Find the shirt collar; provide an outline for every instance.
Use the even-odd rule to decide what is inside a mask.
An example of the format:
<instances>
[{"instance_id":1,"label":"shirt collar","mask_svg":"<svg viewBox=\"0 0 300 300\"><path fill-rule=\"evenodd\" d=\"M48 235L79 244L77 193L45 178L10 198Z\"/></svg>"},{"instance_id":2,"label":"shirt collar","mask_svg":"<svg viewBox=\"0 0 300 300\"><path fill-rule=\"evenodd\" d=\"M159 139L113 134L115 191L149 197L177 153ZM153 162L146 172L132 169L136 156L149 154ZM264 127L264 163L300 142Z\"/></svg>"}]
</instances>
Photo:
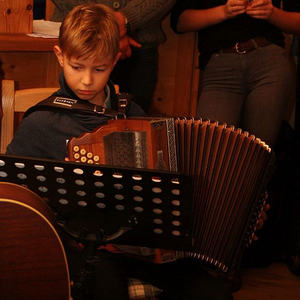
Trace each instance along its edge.
<instances>
[{"instance_id":1,"label":"shirt collar","mask_svg":"<svg viewBox=\"0 0 300 300\"><path fill-rule=\"evenodd\" d=\"M110 109L111 109L111 92L109 87L106 83L106 86L104 88L104 92L106 96L104 100L104 107Z\"/></svg>"}]
</instances>

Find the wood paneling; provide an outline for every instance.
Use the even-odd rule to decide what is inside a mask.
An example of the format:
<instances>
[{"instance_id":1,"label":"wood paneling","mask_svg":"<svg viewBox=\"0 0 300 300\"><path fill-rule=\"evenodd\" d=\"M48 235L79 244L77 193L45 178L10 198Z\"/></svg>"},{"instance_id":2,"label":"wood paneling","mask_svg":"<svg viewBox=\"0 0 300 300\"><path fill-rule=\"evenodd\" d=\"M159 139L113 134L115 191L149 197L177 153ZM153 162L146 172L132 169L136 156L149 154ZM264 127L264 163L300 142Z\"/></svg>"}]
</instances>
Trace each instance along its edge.
<instances>
[{"instance_id":1,"label":"wood paneling","mask_svg":"<svg viewBox=\"0 0 300 300\"><path fill-rule=\"evenodd\" d=\"M32 32L33 8L33 0L0 0L0 15L1 13L0 32L2 33L28 33Z\"/></svg>"},{"instance_id":2,"label":"wood paneling","mask_svg":"<svg viewBox=\"0 0 300 300\"><path fill-rule=\"evenodd\" d=\"M0 52L0 61L2 64L0 67L2 70L3 78L8 79L13 79L16 83L17 89L24 89L24 88L57 86L60 69L60 67L53 52L20 52L15 51L11 52Z\"/></svg>"},{"instance_id":3,"label":"wood paneling","mask_svg":"<svg viewBox=\"0 0 300 300\"><path fill-rule=\"evenodd\" d=\"M53 46L58 43L58 39L54 38L48 38L32 37L25 34L1 34L0 32L0 52L7 52L18 51L22 52L29 51L35 52L37 51L52 52Z\"/></svg>"},{"instance_id":4,"label":"wood paneling","mask_svg":"<svg viewBox=\"0 0 300 300\"><path fill-rule=\"evenodd\" d=\"M46 0L46 7L45 18L46 20L50 20L51 17L53 13L54 9L54 5L51 0Z\"/></svg>"},{"instance_id":5,"label":"wood paneling","mask_svg":"<svg viewBox=\"0 0 300 300\"><path fill-rule=\"evenodd\" d=\"M197 61L198 60L196 40L196 34L192 33L184 34L175 34L170 27L170 21L168 16L163 23L163 28L167 36L167 41L160 46L159 51L159 66L158 79L151 109L151 113L173 116L191 116L195 115L198 89L198 85L199 71Z\"/></svg>"},{"instance_id":6,"label":"wood paneling","mask_svg":"<svg viewBox=\"0 0 300 300\"><path fill-rule=\"evenodd\" d=\"M170 27L170 21L168 16L163 23L163 28L167 36L167 41L159 47L159 62L158 79L151 109L151 114L170 116L194 116L195 114L197 100L199 71L197 65L197 55L196 34L192 33L186 34L175 34ZM37 87L47 87L57 85L60 69L53 52L53 45L57 43L57 39L46 39L29 37L25 35L10 35L0 34L0 75L1 79L14 79L18 89Z\"/></svg>"},{"instance_id":7,"label":"wood paneling","mask_svg":"<svg viewBox=\"0 0 300 300\"><path fill-rule=\"evenodd\" d=\"M53 46L58 43L57 39L49 39L33 37L30 37L24 34L0 34L0 79L10 79L15 81L17 89L20 89L36 87L44 87L55 86L58 84L58 80L60 69L59 65L53 52Z\"/></svg>"}]
</instances>

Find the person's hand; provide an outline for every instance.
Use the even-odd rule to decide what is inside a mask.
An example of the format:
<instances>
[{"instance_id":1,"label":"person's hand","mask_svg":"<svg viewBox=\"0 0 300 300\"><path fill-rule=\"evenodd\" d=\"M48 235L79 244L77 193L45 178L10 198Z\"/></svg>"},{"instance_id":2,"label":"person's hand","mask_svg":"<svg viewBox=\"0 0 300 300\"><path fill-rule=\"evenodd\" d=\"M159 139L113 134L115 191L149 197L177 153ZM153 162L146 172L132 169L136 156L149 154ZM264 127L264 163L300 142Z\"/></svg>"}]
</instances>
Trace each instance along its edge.
<instances>
[{"instance_id":1,"label":"person's hand","mask_svg":"<svg viewBox=\"0 0 300 300\"><path fill-rule=\"evenodd\" d=\"M252 17L258 19L269 19L273 12L274 6L273 8L272 0L254 0L248 4L246 11L247 14Z\"/></svg>"},{"instance_id":2,"label":"person's hand","mask_svg":"<svg viewBox=\"0 0 300 300\"><path fill-rule=\"evenodd\" d=\"M227 18L232 18L237 16L246 12L246 9L248 4L248 0L227 0L227 4L226 2L224 9L225 9L225 14Z\"/></svg>"},{"instance_id":3,"label":"person's hand","mask_svg":"<svg viewBox=\"0 0 300 300\"><path fill-rule=\"evenodd\" d=\"M120 59L125 59L131 56L132 52L132 48L130 47L135 47L140 48L141 46L141 44L140 44L133 39L128 35L125 35L124 37L120 39L120 50L121 54Z\"/></svg>"},{"instance_id":4,"label":"person's hand","mask_svg":"<svg viewBox=\"0 0 300 300\"><path fill-rule=\"evenodd\" d=\"M121 13L117 11L114 12L119 25L120 35L120 49L121 55L120 59L124 59L130 57L132 53L132 51L131 47L136 47L140 49L141 45L128 35L126 25L126 20L125 16Z\"/></svg>"}]
</instances>

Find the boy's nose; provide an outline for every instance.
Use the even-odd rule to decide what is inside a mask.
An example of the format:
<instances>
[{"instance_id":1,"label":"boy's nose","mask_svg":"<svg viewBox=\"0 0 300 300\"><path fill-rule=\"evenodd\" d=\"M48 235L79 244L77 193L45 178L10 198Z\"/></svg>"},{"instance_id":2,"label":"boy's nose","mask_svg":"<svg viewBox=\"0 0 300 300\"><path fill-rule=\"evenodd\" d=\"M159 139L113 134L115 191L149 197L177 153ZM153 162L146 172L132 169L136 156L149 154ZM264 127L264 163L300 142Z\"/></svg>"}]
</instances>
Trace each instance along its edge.
<instances>
[{"instance_id":1,"label":"boy's nose","mask_svg":"<svg viewBox=\"0 0 300 300\"><path fill-rule=\"evenodd\" d=\"M83 75L81 81L84 85L88 85L92 84L93 79L92 76L91 72L89 71L85 71Z\"/></svg>"}]
</instances>

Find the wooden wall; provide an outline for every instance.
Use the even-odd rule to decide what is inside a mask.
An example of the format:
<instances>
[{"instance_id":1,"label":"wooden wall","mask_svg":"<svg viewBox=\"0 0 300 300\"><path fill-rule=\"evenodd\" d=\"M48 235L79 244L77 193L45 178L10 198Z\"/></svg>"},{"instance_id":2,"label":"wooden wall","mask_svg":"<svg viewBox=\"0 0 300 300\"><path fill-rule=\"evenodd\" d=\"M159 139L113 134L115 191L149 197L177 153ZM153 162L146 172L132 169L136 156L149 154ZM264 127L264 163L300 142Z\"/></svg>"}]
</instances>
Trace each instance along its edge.
<instances>
[{"instance_id":1,"label":"wooden wall","mask_svg":"<svg viewBox=\"0 0 300 300\"><path fill-rule=\"evenodd\" d=\"M159 47L159 67L158 80L155 92L151 109L152 113L161 113L166 115L179 116L194 116L196 109L196 102L198 91L198 80L199 76L198 61L198 55L196 41L196 34L194 33L183 34L179 35L174 33L170 27L170 21L168 16L163 23L163 28L167 36L167 41Z\"/></svg>"},{"instance_id":2,"label":"wooden wall","mask_svg":"<svg viewBox=\"0 0 300 300\"><path fill-rule=\"evenodd\" d=\"M163 21L163 28L167 36L167 41L159 47L159 67L158 80L151 108L151 114L174 116L182 115L187 116L194 115L196 107L198 72L197 66L196 37L195 33L178 35L171 30L169 16ZM40 39L35 41L30 41L30 47L26 47L22 44L15 46L4 48L0 46L0 79L12 79L16 81L16 87L19 89L35 87L50 87L57 86L60 69L52 49L54 47L50 45L41 49L41 45L48 42ZM52 14L53 8L51 1L46 0L46 20ZM5 37L0 35L0 43L2 38L3 45L7 43Z\"/></svg>"},{"instance_id":3,"label":"wooden wall","mask_svg":"<svg viewBox=\"0 0 300 300\"><path fill-rule=\"evenodd\" d=\"M1 16L0 29L0 33L28 33L32 32L33 8L33 0L0 0L0 8Z\"/></svg>"},{"instance_id":4,"label":"wooden wall","mask_svg":"<svg viewBox=\"0 0 300 300\"><path fill-rule=\"evenodd\" d=\"M14 51L8 52L0 52L0 75L2 72L2 78L15 80L17 89L29 88L36 87L48 87L58 86L58 78L60 70L59 64L57 63L55 55L52 51L46 52L39 51L35 52L27 51Z\"/></svg>"}]
</instances>

